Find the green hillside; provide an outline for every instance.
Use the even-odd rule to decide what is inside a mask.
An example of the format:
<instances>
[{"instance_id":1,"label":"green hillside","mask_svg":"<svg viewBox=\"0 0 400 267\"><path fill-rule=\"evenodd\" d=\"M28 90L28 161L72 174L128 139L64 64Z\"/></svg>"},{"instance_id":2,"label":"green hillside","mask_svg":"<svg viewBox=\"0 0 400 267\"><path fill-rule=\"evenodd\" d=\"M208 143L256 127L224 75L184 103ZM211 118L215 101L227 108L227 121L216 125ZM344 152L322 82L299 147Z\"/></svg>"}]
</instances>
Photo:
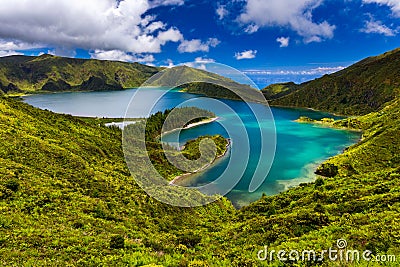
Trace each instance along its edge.
<instances>
[{"instance_id":1,"label":"green hillside","mask_svg":"<svg viewBox=\"0 0 400 267\"><path fill-rule=\"evenodd\" d=\"M249 101L261 98L259 92L247 85L238 84L232 80L210 72L183 66L173 68L160 72L163 69L148 66L137 63L131 63L85 59L66 58L49 55L43 55L38 57L20 56L12 56L0 58L0 93L23 93L75 91L100 91L139 87L152 76L159 73L145 84L151 86L180 87L184 91L192 93L221 98L240 99L237 92L247 92L241 96ZM232 91L225 89L229 87Z\"/></svg>"},{"instance_id":2,"label":"green hillside","mask_svg":"<svg viewBox=\"0 0 400 267\"><path fill-rule=\"evenodd\" d=\"M71 116L59 115L46 111L42 111L11 99L0 98L0 115L2 146L0 152L0 205L1 209L0 226L0 257L3 265L76 265L80 266L117 265L123 264L137 266L153 263L168 266L258 266L264 264L256 259L256 253L266 245L273 249L325 249L334 245L337 239L344 238L352 249L370 249L375 255L382 254L399 255L400 249L398 238L400 231L400 193L397 186L400 182L399 149L400 101L396 100L380 111L355 119L364 131L363 140L327 162L320 168L337 170L330 177L320 178L314 183L300 185L276 196L266 197L238 211L225 199L201 208L176 208L162 204L148 196L136 184L130 175L125 164L121 146L121 133L119 129L103 127L101 121L95 119L82 121Z\"/></svg>"},{"instance_id":3,"label":"green hillside","mask_svg":"<svg viewBox=\"0 0 400 267\"><path fill-rule=\"evenodd\" d=\"M231 99L258 102L263 99L263 98L259 91L253 88L248 85L240 84L230 79L213 73L198 69L191 68L186 66L180 66L173 68L164 70L153 77L147 82L147 85L152 86L160 86L173 88L177 87L183 89L181 91L196 94L201 94L210 97Z\"/></svg>"},{"instance_id":4,"label":"green hillside","mask_svg":"<svg viewBox=\"0 0 400 267\"><path fill-rule=\"evenodd\" d=\"M268 86L262 90L262 92L266 99L269 100L277 99L284 96L289 94L299 89L301 85L298 85L292 82L287 82L289 83L283 83L273 84Z\"/></svg>"},{"instance_id":5,"label":"green hillside","mask_svg":"<svg viewBox=\"0 0 400 267\"><path fill-rule=\"evenodd\" d=\"M159 71L159 69L136 63L130 63L81 59L59 57L48 55L43 55L38 57L20 56L12 56L0 58L0 89L4 92L30 92L45 91L56 92L70 90L81 90L85 91L98 90L115 90L140 86L146 80Z\"/></svg>"},{"instance_id":6,"label":"green hillside","mask_svg":"<svg viewBox=\"0 0 400 267\"><path fill-rule=\"evenodd\" d=\"M241 210L238 215L241 220L237 225L237 229L244 229L231 244L233 250L236 243L265 244L269 246L269 251L283 249L289 251L293 249L301 251L313 249L319 252L323 249L334 248L337 239L345 239L348 244L348 249L369 250L376 256L381 255L397 255L397 261L400 253L400 245L397 240L400 233L400 193L399 189L400 179L400 141L398 137L400 133L400 99L389 103L380 111L357 118L348 119L336 123L341 125L356 124L364 131L362 141L346 149L343 154L334 157L320 166L317 172L328 176L318 178L314 183L304 184L272 197L264 197L259 201ZM382 266L380 262L361 262L361 266ZM326 261L324 266L343 266ZM391 266L396 266L399 264L385 263Z\"/></svg>"},{"instance_id":7,"label":"green hillside","mask_svg":"<svg viewBox=\"0 0 400 267\"><path fill-rule=\"evenodd\" d=\"M400 92L400 48L378 56L367 58L339 72L299 85L296 91L287 90L288 95L282 97L271 101L271 105L276 105L302 107L306 107L349 115L363 115L383 107L385 103L395 98ZM264 92L269 92L267 87Z\"/></svg>"},{"instance_id":8,"label":"green hillside","mask_svg":"<svg viewBox=\"0 0 400 267\"><path fill-rule=\"evenodd\" d=\"M389 95L396 90L393 84L393 90L388 90L388 101L364 116L350 118L332 123L340 128L344 126L363 130L362 140L318 167L317 173L321 174L315 182L303 184L275 196L264 196L258 201L237 211L230 202L224 198L212 204L197 208L178 208L163 204L148 196L136 183L129 173L122 150L121 131L115 127L108 128L98 119L80 119L37 109L8 97L0 96L0 135L2 143L0 151L0 265L9 266L253 266L284 266L281 262L257 261L257 252L267 246L269 251L314 250L321 256L321 251L336 247L337 239L346 239L349 249L370 250L376 259L380 255L396 255L397 262L360 261L357 266L398 266L400 254L400 138L400 98ZM326 255L323 262L299 262L287 264L295 266L352 266L356 263L329 262ZM385 55L365 60L362 64L369 66L398 54L394 51ZM151 127L157 136L164 115L160 113L152 118ZM368 107L361 100L358 104L349 103L337 106L345 111L355 113L354 107ZM197 141L188 145L187 156L198 156ZM379 79L370 74L362 84L372 86ZM154 149L153 164L159 163L158 151ZM387 69L386 77L398 78ZM132 151L142 157L145 151ZM199 201L208 197L198 194ZM21 64L27 58L17 57ZM220 142L224 147L224 140L217 136ZM147 173L144 169L135 176Z\"/></svg>"},{"instance_id":9,"label":"green hillside","mask_svg":"<svg viewBox=\"0 0 400 267\"><path fill-rule=\"evenodd\" d=\"M162 263L172 266L193 260L194 255L187 254L190 250L197 254L207 246L208 238L206 232L211 234L222 226L225 221L229 221L235 212L231 204L224 199L208 206L193 209L177 208L163 204L153 199L137 186L126 166L121 146L121 132L117 127L110 128L102 126L101 122L95 119L82 121L71 116L58 115L50 112L40 110L11 99L0 98L0 134L2 142L0 153L0 264L7 266L75 265L82 266L114 265L123 263L135 266L153 263Z\"/></svg>"}]
</instances>

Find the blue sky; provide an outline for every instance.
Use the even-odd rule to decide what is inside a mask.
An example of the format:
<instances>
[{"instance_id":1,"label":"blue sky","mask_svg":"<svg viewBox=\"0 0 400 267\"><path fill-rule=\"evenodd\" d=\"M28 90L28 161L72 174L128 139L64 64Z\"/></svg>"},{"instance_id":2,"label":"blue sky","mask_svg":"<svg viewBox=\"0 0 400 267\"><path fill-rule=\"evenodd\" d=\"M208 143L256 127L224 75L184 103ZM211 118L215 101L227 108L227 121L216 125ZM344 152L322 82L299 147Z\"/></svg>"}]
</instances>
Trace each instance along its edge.
<instances>
[{"instance_id":1,"label":"blue sky","mask_svg":"<svg viewBox=\"0 0 400 267\"><path fill-rule=\"evenodd\" d=\"M0 56L16 54L35 55L42 53L49 53L63 56L127 61L137 61L158 66L169 66L196 61L214 61L231 66L243 71L263 85L276 81L294 80L300 82L341 69L365 57L382 53L400 46L400 0L221 0L217 1L189 0L52 0L45 1L28 0L2 0L0 7Z\"/></svg>"}]
</instances>

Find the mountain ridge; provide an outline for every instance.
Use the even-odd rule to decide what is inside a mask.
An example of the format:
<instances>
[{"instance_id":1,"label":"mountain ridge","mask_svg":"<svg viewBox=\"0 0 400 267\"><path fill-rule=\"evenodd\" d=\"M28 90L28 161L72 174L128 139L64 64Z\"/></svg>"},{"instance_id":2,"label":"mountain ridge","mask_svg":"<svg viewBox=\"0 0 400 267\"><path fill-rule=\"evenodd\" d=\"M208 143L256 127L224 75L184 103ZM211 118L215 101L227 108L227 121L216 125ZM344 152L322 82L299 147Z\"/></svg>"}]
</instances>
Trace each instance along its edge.
<instances>
[{"instance_id":1,"label":"mountain ridge","mask_svg":"<svg viewBox=\"0 0 400 267\"><path fill-rule=\"evenodd\" d=\"M120 90L138 87L144 85L156 86L177 87L187 92L222 98L239 99L238 92L254 89L247 85L240 84L230 79L217 74L183 65L172 68L163 68L144 65L137 63L89 59L67 58L45 54L40 56L11 56L0 58L0 91L7 94L14 93L31 93L77 91L105 91ZM258 99L253 94L249 92L249 99Z\"/></svg>"},{"instance_id":2,"label":"mountain ridge","mask_svg":"<svg viewBox=\"0 0 400 267\"><path fill-rule=\"evenodd\" d=\"M364 115L382 108L384 104L394 99L400 92L400 48L393 50L377 56L366 58L354 64L347 68L337 72L296 86L295 90L291 90L287 84L280 84L272 85L263 89L264 94L270 102L271 105L311 108L346 115ZM272 90L280 86L281 90L276 93Z\"/></svg>"},{"instance_id":3,"label":"mountain ridge","mask_svg":"<svg viewBox=\"0 0 400 267\"><path fill-rule=\"evenodd\" d=\"M137 63L129 63L117 61L106 61L91 59L68 58L55 56L45 54L37 57L31 56L12 56L0 58L0 88L4 93L15 92L26 92L31 93L43 91L48 91L53 92L78 90L82 91L101 90L120 90L124 88L128 88L137 87L153 75L160 71L160 68L148 66Z\"/></svg>"}]
</instances>

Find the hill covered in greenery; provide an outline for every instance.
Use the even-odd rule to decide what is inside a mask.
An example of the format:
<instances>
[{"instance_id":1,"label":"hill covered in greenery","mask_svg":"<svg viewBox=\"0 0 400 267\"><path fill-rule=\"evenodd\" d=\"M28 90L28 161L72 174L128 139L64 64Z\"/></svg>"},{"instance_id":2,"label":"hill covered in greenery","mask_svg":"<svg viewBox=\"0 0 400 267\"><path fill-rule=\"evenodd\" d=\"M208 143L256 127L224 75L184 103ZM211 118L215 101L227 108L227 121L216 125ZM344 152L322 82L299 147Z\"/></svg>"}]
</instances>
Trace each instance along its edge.
<instances>
[{"instance_id":1,"label":"hill covered in greenery","mask_svg":"<svg viewBox=\"0 0 400 267\"><path fill-rule=\"evenodd\" d=\"M12 56L0 58L0 90L7 93L12 92L33 92L42 91L55 92L75 90L88 91L99 90L119 90L123 88L130 88L139 86L149 78L161 69L136 63L130 63L84 59L66 58L49 55L43 55L38 57L22 56Z\"/></svg>"},{"instance_id":2,"label":"hill covered in greenery","mask_svg":"<svg viewBox=\"0 0 400 267\"><path fill-rule=\"evenodd\" d=\"M320 175L314 183L304 183L275 196L264 196L258 201L237 211L225 198L206 206L195 208L178 208L163 204L148 196L133 179L124 160L121 131L115 127L105 127L100 119L80 119L37 109L8 97L0 96L0 135L2 142L0 149L0 264L7 266L69 265L78 266L158 266L283 266L276 258L273 262L257 260L257 252L268 245L268 251L315 250L318 257L331 246L335 250L337 239L346 239L348 249L371 250L375 261L381 255L397 255L397 263L366 262L361 259L359 266L398 265L400 252L400 188L400 98L389 95L399 87L394 87L388 93L388 101L364 116L353 117L332 123L339 127L347 127L364 131L361 141L321 165L317 170ZM156 139L164 114L155 116L150 130L154 132L148 144L159 149ZM330 262L326 255L322 262L298 262L291 265L351 266L356 263ZM187 157L198 157L197 141L188 144ZM362 64L370 65L398 53L395 51L378 58L371 58ZM347 112L354 112L355 104L347 103ZM366 80L371 81L378 79L371 74ZM135 151L140 158L145 151ZM387 77L396 78L388 70ZM198 193L198 199L208 198ZM366 106L361 100L358 107ZM170 177L170 169L165 176Z\"/></svg>"},{"instance_id":3,"label":"hill covered in greenery","mask_svg":"<svg viewBox=\"0 0 400 267\"><path fill-rule=\"evenodd\" d=\"M271 104L275 105L312 108L347 115L363 115L381 108L389 101L394 99L400 92L400 48L378 56L365 59L343 70L330 75L326 75L318 79L295 86L292 84L285 84L269 86L262 91L268 99L272 99Z\"/></svg>"},{"instance_id":4,"label":"hill covered in greenery","mask_svg":"<svg viewBox=\"0 0 400 267\"><path fill-rule=\"evenodd\" d=\"M137 63L131 63L86 59L66 58L49 55L43 55L38 57L22 56L12 56L0 58L0 93L25 93L74 91L95 91L118 90L142 86L149 78L158 73L158 74L145 84L149 86L180 87L184 91L214 97L236 99L240 99L235 92L246 90L246 95L251 99L252 93L258 93L249 86L237 83L232 80L213 73L185 66L181 66L169 69L165 69L148 66ZM191 81L200 81L199 83ZM233 89L231 91L225 88Z\"/></svg>"},{"instance_id":5,"label":"hill covered in greenery","mask_svg":"<svg viewBox=\"0 0 400 267\"><path fill-rule=\"evenodd\" d=\"M343 239L347 240L348 249L369 250L373 252L375 262L360 261L360 266L378 266L390 263L379 263L379 255L396 255L398 260L400 249L397 237L400 233L400 193L399 189L400 177L400 141L398 137L400 133L400 99L387 103L382 110L357 118L351 118L335 122L337 127L350 126L354 129L363 129L362 141L346 149L343 154L334 157L321 165L316 172L322 175L313 183L304 184L275 196L269 197L265 196L261 200L242 209L238 215L241 220L237 225L237 229L244 229L232 244L232 250L236 243L265 244L269 246L269 251L282 249L288 252L292 249L300 251L314 249L320 257L322 249L335 248L336 240ZM341 266L325 260L323 266ZM390 266L399 265L392 262Z\"/></svg>"},{"instance_id":6,"label":"hill covered in greenery","mask_svg":"<svg viewBox=\"0 0 400 267\"><path fill-rule=\"evenodd\" d=\"M355 125L364 130L363 140L322 165L320 169L330 169L334 172L319 171L328 177L319 177L315 183L302 184L276 196L265 196L260 200L238 211L225 199L200 208L177 208L162 204L150 197L136 185L125 164L121 146L121 131L115 127L104 127L100 120L81 119L40 110L8 98L0 98L0 114L2 146L0 152L0 205L1 209L0 226L0 257L3 265L115 265L125 264L130 265L161 264L167 266L261 266L270 263L257 261L257 252L267 245L270 249L314 249L318 251L334 246L337 239L344 238L352 249L370 250L376 255L388 254L399 255L398 236L400 232L400 193L397 186L400 182L399 151L400 100L392 101L382 110L362 117L347 119L339 123ZM325 259L326 267L331 264Z\"/></svg>"},{"instance_id":7,"label":"hill covered in greenery","mask_svg":"<svg viewBox=\"0 0 400 267\"><path fill-rule=\"evenodd\" d=\"M151 78L146 84L148 86L158 86L172 88L180 88L182 92L204 95L210 97L217 98L221 98L259 102L264 99L263 98L259 91L248 85L238 83L229 78L224 77L217 74L206 71L185 66L180 66L173 68L164 70Z\"/></svg>"},{"instance_id":8,"label":"hill covered in greenery","mask_svg":"<svg viewBox=\"0 0 400 267\"><path fill-rule=\"evenodd\" d=\"M281 97L285 96L299 89L300 87L301 86L292 82L287 82L289 83L283 83L273 84L268 86L262 90L262 92L266 99L269 100L277 99Z\"/></svg>"},{"instance_id":9,"label":"hill covered in greenery","mask_svg":"<svg viewBox=\"0 0 400 267\"><path fill-rule=\"evenodd\" d=\"M194 261L196 257L190 252L198 252L207 248L207 233L211 234L231 218L235 211L231 204L224 199L204 207L190 209L178 208L163 204L151 198L136 184L125 163L121 145L121 131L116 127L106 127L97 119L83 121L72 116L60 115L34 108L26 104L7 98L0 98L0 134L2 142L0 153L0 264L8 266L72 265L85 266L113 265L122 264L137 266L153 263L161 263L171 266L176 266Z\"/></svg>"}]
</instances>

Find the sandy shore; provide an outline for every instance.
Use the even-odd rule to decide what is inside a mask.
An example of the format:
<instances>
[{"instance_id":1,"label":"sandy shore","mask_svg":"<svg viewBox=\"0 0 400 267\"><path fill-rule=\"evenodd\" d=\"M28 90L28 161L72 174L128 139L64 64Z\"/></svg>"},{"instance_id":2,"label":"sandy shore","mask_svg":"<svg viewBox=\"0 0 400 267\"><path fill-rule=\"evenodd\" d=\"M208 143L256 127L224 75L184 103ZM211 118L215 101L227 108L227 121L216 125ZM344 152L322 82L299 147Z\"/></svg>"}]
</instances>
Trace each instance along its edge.
<instances>
[{"instance_id":1,"label":"sandy shore","mask_svg":"<svg viewBox=\"0 0 400 267\"><path fill-rule=\"evenodd\" d=\"M204 120L194 123L192 123L184 127L183 129L188 129L202 125L206 124L211 123L219 119L219 117L214 117L216 118L212 118Z\"/></svg>"},{"instance_id":2,"label":"sandy shore","mask_svg":"<svg viewBox=\"0 0 400 267\"><path fill-rule=\"evenodd\" d=\"M219 117L215 117L215 118L206 119L199 122L193 123L190 124L182 128L178 128L171 130L163 132L162 135L167 135L173 132L183 130L188 129L202 125L206 124L211 123L219 119ZM156 137L159 138L160 138L160 136Z\"/></svg>"},{"instance_id":3,"label":"sandy shore","mask_svg":"<svg viewBox=\"0 0 400 267\"><path fill-rule=\"evenodd\" d=\"M211 118L207 119L194 123L192 123L182 128L178 128L168 131L161 133L164 135L168 134L175 131L188 129L202 125L211 123L219 119L219 117L214 117L216 118Z\"/></svg>"},{"instance_id":4,"label":"sandy shore","mask_svg":"<svg viewBox=\"0 0 400 267\"><path fill-rule=\"evenodd\" d=\"M227 155L228 152L231 146L231 139L228 138L227 141L226 149L224 153L224 154L221 155L215 158L212 162L207 164L199 169L189 173L185 173L181 175L177 176L171 181L168 183L171 185L176 186L178 182L186 178L187 177L200 172L206 169L212 165L217 160Z\"/></svg>"}]
</instances>

